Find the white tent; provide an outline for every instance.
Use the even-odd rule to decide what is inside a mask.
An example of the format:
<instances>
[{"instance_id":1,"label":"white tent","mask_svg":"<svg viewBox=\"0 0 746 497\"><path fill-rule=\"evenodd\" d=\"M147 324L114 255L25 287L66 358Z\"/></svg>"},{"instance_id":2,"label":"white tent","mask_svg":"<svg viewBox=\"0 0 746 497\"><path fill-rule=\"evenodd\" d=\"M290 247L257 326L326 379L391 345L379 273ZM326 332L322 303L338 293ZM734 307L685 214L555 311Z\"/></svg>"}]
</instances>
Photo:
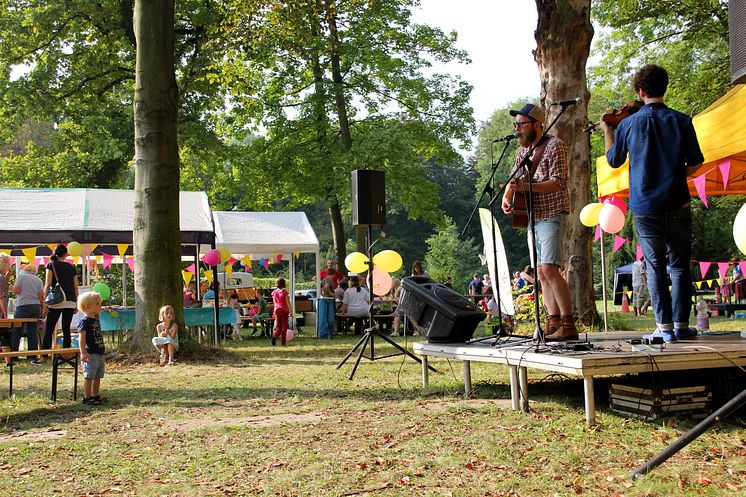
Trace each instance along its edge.
<instances>
[{"instance_id":1,"label":"white tent","mask_svg":"<svg viewBox=\"0 0 746 497\"><path fill-rule=\"evenodd\" d=\"M102 244L132 243L135 192L131 190L79 189L0 189L0 246L14 246L23 247L40 244L66 243L72 241ZM183 191L180 195L180 224L182 244L213 244L214 236L211 211L206 193Z\"/></svg>"},{"instance_id":2,"label":"white tent","mask_svg":"<svg viewBox=\"0 0 746 497\"><path fill-rule=\"evenodd\" d=\"M289 285L294 311L295 253L314 253L317 273L320 267L320 249L318 240L304 212L254 212L214 211L213 215L217 248L227 248L234 255L250 254L254 258L283 254L283 258L289 261ZM319 283L317 280L317 295L320 295Z\"/></svg>"}]
</instances>

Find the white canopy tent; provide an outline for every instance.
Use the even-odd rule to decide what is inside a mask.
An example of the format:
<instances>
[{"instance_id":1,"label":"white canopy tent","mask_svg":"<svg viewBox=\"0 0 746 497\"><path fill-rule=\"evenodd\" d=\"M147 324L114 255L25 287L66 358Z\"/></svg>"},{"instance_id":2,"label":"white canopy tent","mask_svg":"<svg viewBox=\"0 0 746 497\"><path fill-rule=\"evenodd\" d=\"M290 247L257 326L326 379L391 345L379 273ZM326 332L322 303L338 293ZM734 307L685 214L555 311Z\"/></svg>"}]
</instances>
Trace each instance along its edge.
<instances>
[{"instance_id":1,"label":"white canopy tent","mask_svg":"<svg viewBox=\"0 0 746 497\"><path fill-rule=\"evenodd\" d=\"M216 247L229 249L233 255L244 255L249 254L254 258L271 257L275 254L283 254L283 259L289 260L289 286L293 308L295 311L295 253L314 253L317 274L320 268L320 249L318 240L304 212L255 212L213 211ZM317 295L320 295L319 283L317 280Z\"/></svg>"}]
</instances>

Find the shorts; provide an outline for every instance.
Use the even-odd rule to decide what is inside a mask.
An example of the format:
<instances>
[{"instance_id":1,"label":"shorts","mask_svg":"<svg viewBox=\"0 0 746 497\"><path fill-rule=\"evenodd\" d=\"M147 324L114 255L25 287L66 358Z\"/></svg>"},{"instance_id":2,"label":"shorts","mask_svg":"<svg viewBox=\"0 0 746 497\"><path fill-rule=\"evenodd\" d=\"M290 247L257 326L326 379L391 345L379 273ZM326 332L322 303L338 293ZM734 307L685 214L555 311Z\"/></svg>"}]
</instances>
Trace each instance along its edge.
<instances>
[{"instance_id":1,"label":"shorts","mask_svg":"<svg viewBox=\"0 0 746 497\"><path fill-rule=\"evenodd\" d=\"M536 253L538 263L534 266L539 266L549 264L561 266L560 235L560 225L561 215L555 215L543 220L535 221L536 235ZM528 243L531 259L533 259L533 252L531 251L532 241L531 231L529 228L528 235Z\"/></svg>"},{"instance_id":2,"label":"shorts","mask_svg":"<svg viewBox=\"0 0 746 497\"><path fill-rule=\"evenodd\" d=\"M649 299L649 295L648 293L647 286L643 285L638 286L633 286L633 307L641 308Z\"/></svg>"},{"instance_id":3,"label":"shorts","mask_svg":"<svg viewBox=\"0 0 746 497\"><path fill-rule=\"evenodd\" d=\"M89 354L89 362L82 362L83 375L85 379L99 379L104 377L105 365L104 356L100 354Z\"/></svg>"}]
</instances>

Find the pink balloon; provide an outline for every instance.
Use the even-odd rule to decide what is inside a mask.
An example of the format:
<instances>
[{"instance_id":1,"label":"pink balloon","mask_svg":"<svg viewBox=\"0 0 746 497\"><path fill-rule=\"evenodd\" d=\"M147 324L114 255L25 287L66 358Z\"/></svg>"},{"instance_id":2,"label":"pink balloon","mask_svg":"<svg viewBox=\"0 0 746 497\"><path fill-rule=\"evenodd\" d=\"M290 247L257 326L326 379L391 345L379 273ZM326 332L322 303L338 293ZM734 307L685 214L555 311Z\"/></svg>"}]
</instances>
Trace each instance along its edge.
<instances>
[{"instance_id":1,"label":"pink balloon","mask_svg":"<svg viewBox=\"0 0 746 497\"><path fill-rule=\"evenodd\" d=\"M627 205L623 199L615 196L612 196L604 200L604 204L610 204L615 206L619 208L624 216L627 211Z\"/></svg>"},{"instance_id":2,"label":"pink balloon","mask_svg":"<svg viewBox=\"0 0 746 497\"><path fill-rule=\"evenodd\" d=\"M221 262L221 255L217 249L212 249L202 256L202 261L211 266L215 266Z\"/></svg>"},{"instance_id":3,"label":"pink balloon","mask_svg":"<svg viewBox=\"0 0 746 497\"><path fill-rule=\"evenodd\" d=\"M383 296L389 293L392 287L393 281L390 275L385 271L374 266L372 273L373 283L373 294L379 296Z\"/></svg>"},{"instance_id":4,"label":"pink balloon","mask_svg":"<svg viewBox=\"0 0 746 497\"><path fill-rule=\"evenodd\" d=\"M623 228L625 220L624 214L620 208L612 204L605 204L599 214L599 225L606 233L618 233Z\"/></svg>"}]
</instances>

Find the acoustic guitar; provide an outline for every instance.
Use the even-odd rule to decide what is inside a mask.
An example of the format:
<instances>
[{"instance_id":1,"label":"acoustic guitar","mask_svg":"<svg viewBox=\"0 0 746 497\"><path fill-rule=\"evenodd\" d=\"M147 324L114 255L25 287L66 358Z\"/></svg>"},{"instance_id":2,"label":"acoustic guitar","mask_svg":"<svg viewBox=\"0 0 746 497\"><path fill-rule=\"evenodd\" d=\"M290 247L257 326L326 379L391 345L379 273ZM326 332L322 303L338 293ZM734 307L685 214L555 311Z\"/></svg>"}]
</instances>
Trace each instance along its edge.
<instances>
[{"instance_id":1,"label":"acoustic guitar","mask_svg":"<svg viewBox=\"0 0 746 497\"><path fill-rule=\"evenodd\" d=\"M527 228L529 219L527 192L523 191L514 192L511 204L512 206L512 226L515 228ZM533 176L543 156L547 144L549 140L545 135L537 144L533 152L531 160L531 176ZM527 179L526 171L524 170L517 181L523 181Z\"/></svg>"}]
</instances>

